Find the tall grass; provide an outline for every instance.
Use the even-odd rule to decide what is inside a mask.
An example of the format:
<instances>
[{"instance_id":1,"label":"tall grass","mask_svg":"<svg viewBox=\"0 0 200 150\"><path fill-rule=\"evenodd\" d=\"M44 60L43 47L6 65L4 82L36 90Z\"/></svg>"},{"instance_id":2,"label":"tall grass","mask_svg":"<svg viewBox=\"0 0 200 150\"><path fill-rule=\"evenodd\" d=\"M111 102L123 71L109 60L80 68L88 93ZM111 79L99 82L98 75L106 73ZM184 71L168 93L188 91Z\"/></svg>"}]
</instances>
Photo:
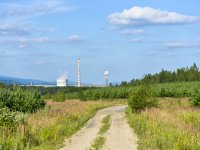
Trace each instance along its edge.
<instances>
[{"instance_id":1,"label":"tall grass","mask_svg":"<svg viewBox=\"0 0 200 150\"><path fill-rule=\"evenodd\" d=\"M140 150L152 149L171 150L196 150L200 149L200 110L190 107L188 99L174 99L168 98L161 100L159 108L154 108L148 109L144 111L140 114L132 114L130 110L127 111L127 115L129 122L131 126L139 137L138 148Z\"/></svg>"},{"instance_id":2,"label":"tall grass","mask_svg":"<svg viewBox=\"0 0 200 150\"><path fill-rule=\"evenodd\" d=\"M45 150L55 149L59 148L62 144L65 138L69 137L82 127L95 113L98 109L110 106L115 104L115 102L109 102L103 101L91 102L93 101L84 102L76 100L71 100L64 102L50 102L52 101L47 102L46 108L35 113L30 115L27 123L19 126L14 131L9 129L5 127L0 127L0 149L5 150L15 149L18 150L28 149Z\"/></svg>"}]
</instances>

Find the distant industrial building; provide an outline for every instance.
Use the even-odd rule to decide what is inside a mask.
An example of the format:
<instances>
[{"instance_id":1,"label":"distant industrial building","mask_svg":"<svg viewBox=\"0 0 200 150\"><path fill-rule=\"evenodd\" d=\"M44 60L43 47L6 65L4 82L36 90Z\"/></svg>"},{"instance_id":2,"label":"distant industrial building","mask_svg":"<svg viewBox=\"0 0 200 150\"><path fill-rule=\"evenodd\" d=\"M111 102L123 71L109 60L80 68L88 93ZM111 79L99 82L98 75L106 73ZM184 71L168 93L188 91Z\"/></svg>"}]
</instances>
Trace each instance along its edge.
<instances>
[{"instance_id":1,"label":"distant industrial building","mask_svg":"<svg viewBox=\"0 0 200 150\"><path fill-rule=\"evenodd\" d=\"M60 87L66 87L67 85L67 79L57 79L57 86Z\"/></svg>"},{"instance_id":2,"label":"distant industrial building","mask_svg":"<svg viewBox=\"0 0 200 150\"><path fill-rule=\"evenodd\" d=\"M64 74L58 78L57 81L57 87L66 87L67 85L67 83L68 79L67 74ZM78 77L77 82L77 87L81 87L81 72L80 59L77 59L77 66L78 64L77 73Z\"/></svg>"}]
</instances>

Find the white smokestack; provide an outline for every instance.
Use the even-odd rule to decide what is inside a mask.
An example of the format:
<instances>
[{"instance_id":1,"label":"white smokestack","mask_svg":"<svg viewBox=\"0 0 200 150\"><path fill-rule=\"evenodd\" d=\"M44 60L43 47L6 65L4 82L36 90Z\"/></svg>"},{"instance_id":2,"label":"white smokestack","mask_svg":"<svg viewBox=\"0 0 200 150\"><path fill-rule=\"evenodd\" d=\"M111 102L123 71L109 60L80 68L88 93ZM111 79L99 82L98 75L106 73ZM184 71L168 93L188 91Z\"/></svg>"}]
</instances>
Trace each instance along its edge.
<instances>
[{"instance_id":1,"label":"white smokestack","mask_svg":"<svg viewBox=\"0 0 200 150\"><path fill-rule=\"evenodd\" d=\"M78 80L77 84L78 82L77 86L80 87L81 87L81 78L80 65L80 59L77 60L78 66Z\"/></svg>"}]
</instances>

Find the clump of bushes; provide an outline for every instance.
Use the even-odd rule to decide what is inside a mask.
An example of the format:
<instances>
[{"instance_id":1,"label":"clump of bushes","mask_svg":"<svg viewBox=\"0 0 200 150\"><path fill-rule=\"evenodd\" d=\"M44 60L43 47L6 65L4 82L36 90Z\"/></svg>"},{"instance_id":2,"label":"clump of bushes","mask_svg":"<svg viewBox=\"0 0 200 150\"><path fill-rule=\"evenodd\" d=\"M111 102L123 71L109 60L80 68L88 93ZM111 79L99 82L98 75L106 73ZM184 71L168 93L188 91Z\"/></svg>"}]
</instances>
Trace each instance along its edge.
<instances>
[{"instance_id":1,"label":"clump of bushes","mask_svg":"<svg viewBox=\"0 0 200 150\"><path fill-rule=\"evenodd\" d=\"M157 107L158 105L158 101L155 97L155 94L153 90L148 86L142 86L137 90L133 90L129 97L129 99L128 104L131 109L133 113L140 113L141 111L147 109L145 108Z\"/></svg>"},{"instance_id":2,"label":"clump of bushes","mask_svg":"<svg viewBox=\"0 0 200 150\"><path fill-rule=\"evenodd\" d=\"M1 108L0 111L0 127L14 128L18 126L20 124L25 124L27 120L28 116L28 115L25 114L20 112L13 112L11 111L7 108Z\"/></svg>"},{"instance_id":3,"label":"clump of bushes","mask_svg":"<svg viewBox=\"0 0 200 150\"><path fill-rule=\"evenodd\" d=\"M200 92L196 89L194 94L193 95L191 99L191 105L195 107L200 107Z\"/></svg>"},{"instance_id":4,"label":"clump of bushes","mask_svg":"<svg viewBox=\"0 0 200 150\"><path fill-rule=\"evenodd\" d=\"M55 101L60 102L64 102L66 99L65 93L60 91L57 92L57 93L52 96L52 99Z\"/></svg>"},{"instance_id":5,"label":"clump of bushes","mask_svg":"<svg viewBox=\"0 0 200 150\"><path fill-rule=\"evenodd\" d=\"M30 112L30 113L42 108L45 106L45 100L41 98L41 96L38 92L34 91L27 91L29 90L23 91L22 89L18 88L12 90L10 89L1 89L0 92L0 108L7 108L11 110L12 111L26 112Z\"/></svg>"}]
</instances>

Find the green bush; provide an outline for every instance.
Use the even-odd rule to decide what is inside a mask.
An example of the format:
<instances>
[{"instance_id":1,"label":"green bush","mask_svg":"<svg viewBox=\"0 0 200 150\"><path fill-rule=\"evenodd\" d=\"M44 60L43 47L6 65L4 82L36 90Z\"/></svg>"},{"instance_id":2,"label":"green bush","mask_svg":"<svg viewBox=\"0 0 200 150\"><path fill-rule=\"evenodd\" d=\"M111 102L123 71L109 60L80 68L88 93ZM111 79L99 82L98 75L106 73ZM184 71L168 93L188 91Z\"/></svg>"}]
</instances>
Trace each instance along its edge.
<instances>
[{"instance_id":1,"label":"green bush","mask_svg":"<svg viewBox=\"0 0 200 150\"><path fill-rule=\"evenodd\" d=\"M4 88L5 86L5 84L0 82L0 88Z\"/></svg>"},{"instance_id":2,"label":"green bush","mask_svg":"<svg viewBox=\"0 0 200 150\"><path fill-rule=\"evenodd\" d=\"M196 90L191 99L191 105L195 107L200 107L200 92L197 90Z\"/></svg>"},{"instance_id":3,"label":"green bush","mask_svg":"<svg viewBox=\"0 0 200 150\"><path fill-rule=\"evenodd\" d=\"M19 112L12 112L7 108L1 108L0 111L0 127L4 127L11 128L17 127L20 124L25 124L27 120L27 118L28 116L23 113Z\"/></svg>"},{"instance_id":4,"label":"green bush","mask_svg":"<svg viewBox=\"0 0 200 150\"><path fill-rule=\"evenodd\" d=\"M60 91L57 92L57 93L52 96L52 98L54 101L61 102L65 101L66 99L65 93L64 93Z\"/></svg>"},{"instance_id":5,"label":"green bush","mask_svg":"<svg viewBox=\"0 0 200 150\"><path fill-rule=\"evenodd\" d=\"M12 111L29 112L33 112L44 107L45 105L45 103L44 99L42 99L40 94L38 92L34 91L29 91L27 90L23 91L22 89L18 88L13 90L7 89L1 89L0 92L0 108L8 108Z\"/></svg>"},{"instance_id":6,"label":"green bush","mask_svg":"<svg viewBox=\"0 0 200 150\"><path fill-rule=\"evenodd\" d=\"M132 111L132 112L136 113L140 113L141 111L147 109L145 108L157 107L158 103L157 99L155 98L155 94L153 90L148 86L143 86L139 88L138 91L134 90L133 91L130 95L129 98L128 104Z\"/></svg>"}]
</instances>

